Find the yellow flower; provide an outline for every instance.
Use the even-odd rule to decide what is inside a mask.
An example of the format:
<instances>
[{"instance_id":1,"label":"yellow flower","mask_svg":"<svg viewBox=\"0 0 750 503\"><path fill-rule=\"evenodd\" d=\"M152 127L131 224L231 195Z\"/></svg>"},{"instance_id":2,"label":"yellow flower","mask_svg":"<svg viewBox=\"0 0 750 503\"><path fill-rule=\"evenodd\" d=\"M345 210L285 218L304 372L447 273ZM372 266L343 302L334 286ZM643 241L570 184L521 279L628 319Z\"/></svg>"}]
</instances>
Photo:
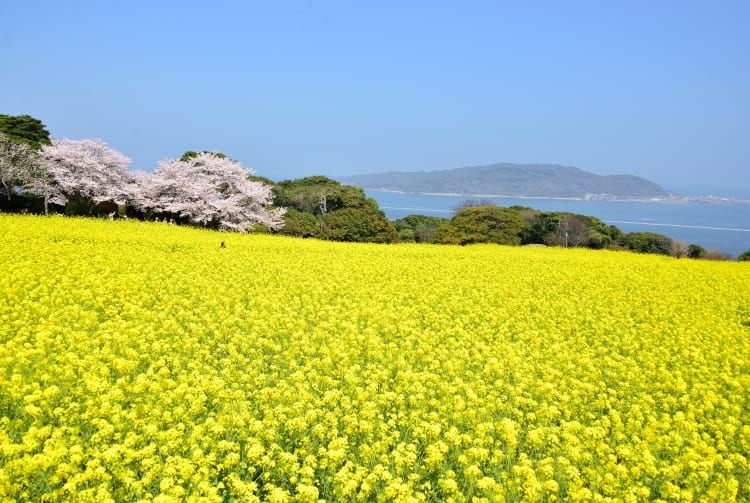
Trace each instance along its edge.
<instances>
[{"instance_id":1,"label":"yellow flower","mask_svg":"<svg viewBox=\"0 0 750 503\"><path fill-rule=\"evenodd\" d=\"M339 499L411 501L515 501L682 500L729 501L749 498L742 479L749 469L748 381L750 272L743 264L680 260L607 251L414 245L379 246L292 239L273 235L222 235L232 254L217 254L215 232L165 225L0 214L0 261L13 265L13 273L0 276L0 499L12 501L334 501Z\"/></svg>"}]
</instances>

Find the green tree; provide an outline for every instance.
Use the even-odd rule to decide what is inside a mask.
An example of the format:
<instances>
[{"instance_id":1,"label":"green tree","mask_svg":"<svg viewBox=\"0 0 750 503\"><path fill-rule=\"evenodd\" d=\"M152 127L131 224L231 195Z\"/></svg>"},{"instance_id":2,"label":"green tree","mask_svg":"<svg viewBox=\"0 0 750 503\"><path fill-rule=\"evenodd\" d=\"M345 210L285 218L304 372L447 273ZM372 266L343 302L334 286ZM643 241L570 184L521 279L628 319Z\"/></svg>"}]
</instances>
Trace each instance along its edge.
<instances>
[{"instance_id":1,"label":"green tree","mask_svg":"<svg viewBox=\"0 0 750 503\"><path fill-rule=\"evenodd\" d=\"M13 116L0 114L0 132L13 142L26 144L36 151L42 146L50 144L50 135L45 126L40 120L27 115Z\"/></svg>"},{"instance_id":2,"label":"green tree","mask_svg":"<svg viewBox=\"0 0 750 503\"><path fill-rule=\"evenodd\" d=\"M556 246L560 246L568 248L585 247L589 245L590 231L590 224L588 219L582 216L566 213L562 213L557 216L553 230L544 236L544 242L549 245Z\"/></svg>"},{"instance_id":3,"label":"green tree","mask_svg":"<svg viewBox=\"0 0 750 503\"><path fill-rule=\"evenodd\" d=\"M687 258L698 259L703 258L707 253L706 249L699 245L695 244L690 244L687 249Z\"/></svg>"},{"instance_id":4,"label":"green tree","mask_svg":"<svg viewBox=\"0 0 750 503\"><path fill-rule=\"evenodd\" d=\"M313 176L294 180L284 180L275 185L274 192L274 201L276 205L296 209L300 211L320 215L343 208L363 206L367 204L367 197L361 188L343 185L336 181L323 176Z\"/></svg>"},{"instance_id":5,"label":"green tree","mask_svg":"<svg viewBox=\"0 0 750 503\"><path fill-rule=\"evenodd\" d=\"M395 231L373 198L368 198L361 188L345 185L324 176L314 176L293 180L283 180L274 185L274 205L287 208L286 225L279 232L297 236L315 236L325 239L341 241L380 242L391 242L395 240Z\"/></svg>"},{"instance_id":6,"label":"green tree","mask_svg":"<svg viewBox=\"0 0 750 503\"><path fill-rule=\"evenodd\" d=\"M462 201L453 207L452 210L454 213L471 207L488 206L496 206L491 199L468 199ZM515 209L513 206L511 209Z\"/></svg>"},{"instance_id":7,"label":"green tree","mask_svg":"<svg viewBox=\"0 0 750 503\"><path fill-rule=\"evenodd\" d=\"M387 220L382 212L369 206L343 208L326 214L324 218L323 238L330 240L339 241L389 243L395 241L395 231L391 223Z\"/></svg>"},{"instance_id":8,"label":"green tree","mask_svg":"<svg viewBox=\"0 0 750 503\"><path fill-rule=\"evenodd\" d=\"M248 180L262 183L271 187L275 187L276 186L276 182L266 177L261 176L257 175L251 175L247 177Z\"/></svg>"},{"instance_id":9,"label":"green tree","mask_svg":"<svg viewBox=\"0 0 750 503\"><path fill-rule=\"evenodd\" d=\"M595 249L609 248L621 237L621 232L616 226L608 226L599 219L595 217L563 212L543 212L524 207L511 207L519 212L529 222L529 226L523 238L523 244L542 243L553 246L574 247L585 247Z\"/></svg>"},{"instance_id":10,"label":"green tree","mask_svg":"<svg viewBox=\"0 0 750 503\"><path fill-rule=\"evenodd\" d=\"M528 222L521 216L519 212L511 209L494 206L479 206L468 208L458 211L448 223L437 229L433 237L434 243L449 244L493 243L511 245L519 245L522 241L522 237L529 226Z\"/></svg>"},{"instance_id":11,"label":"green tree","mask_svg":"<svg viewBox=\"0 0 750 503\"><path fill-rule=\"evenodd\" d=\"M632 232L623 236L624 244L629 250L641 253L648 253L666 255L671 255L672 246L672 242L671 238L660 234L649 232Z\"/></svg>"},{"instance_id":12,"label":"green tree","mask_svg":"<svg viewBox=\"0 0 750 503\"><path fill-rule=\"evenodd\" d=\"M408 215L410 216L395 220L392 223L397 233L399 241L408 242L426 243L431 242L433 235L439 227L449 222L447 218L419 215Z\"/></svg>"},{"instance_id":13,"label":"green tree","mask_svg":"<svg viewBox=\"0 0 750 503\"><path fill-rule=\"evenodd\" d=\"M284 225L280 231L281 233L291 235L297 237L305 237L320 236L322 232L322 218L318 218L313 214L299 211L291 206L284 215Z\"/></svg>"},{"instance_id":14,"label":"green tree","mask_svg":"<svg viewBox=\"0 0 750 503\"><path fill-rule=\"evenodd\" d=\"M589 226L589 232L586 246L589 248L600 249L609 248L620 237L622 233L619 228L613 225L608 225L595 216L586 216Z\"/></svg>"},{"instance_id":15,"label":"green tree","mask_svg":"<svg viewBox=\"0 0 750 503\"><path fill-rule=\"evenodd\" d=\"M187 151L180 157L179 161L183 162L187 162L187 161L196 157L201 153L206 154L210 154L216 157L223 159L229 157L224 154L219 152L214 152L203 150L205 151ZM234 159L228 158L232 161Z\"/></svg>"},{"instance_id":16,"label":"green tree","mask_svg":"<svg viewBox=\"0 0 750 503\"><path fill-rule=\"evenodd\" d=\"M747 250L738 256L738 261L750 261L750 250Z\"/></svg>"}]
</instances>

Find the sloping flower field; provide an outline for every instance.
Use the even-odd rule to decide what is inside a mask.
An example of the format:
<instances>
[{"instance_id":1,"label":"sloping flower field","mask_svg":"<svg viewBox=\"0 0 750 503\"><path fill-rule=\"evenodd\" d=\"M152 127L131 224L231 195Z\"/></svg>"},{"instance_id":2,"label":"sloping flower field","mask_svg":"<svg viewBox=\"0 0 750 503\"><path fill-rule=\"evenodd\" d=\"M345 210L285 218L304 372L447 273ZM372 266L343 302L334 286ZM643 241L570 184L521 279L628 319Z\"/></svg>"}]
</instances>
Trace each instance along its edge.
<instances>
[{"instance_id":1,"label":"sloping flower field","mask_svg":"<svg viewBox=\"0 0 750 503\"><path fill-rule=\"evenodd\" d=\"M152 223L0 215L0 501L207 501L505 501L750 501L750 264L692 261L617 252L489 246L363 245L256 235L224 234Z\"/></svg>"}]
</instances>

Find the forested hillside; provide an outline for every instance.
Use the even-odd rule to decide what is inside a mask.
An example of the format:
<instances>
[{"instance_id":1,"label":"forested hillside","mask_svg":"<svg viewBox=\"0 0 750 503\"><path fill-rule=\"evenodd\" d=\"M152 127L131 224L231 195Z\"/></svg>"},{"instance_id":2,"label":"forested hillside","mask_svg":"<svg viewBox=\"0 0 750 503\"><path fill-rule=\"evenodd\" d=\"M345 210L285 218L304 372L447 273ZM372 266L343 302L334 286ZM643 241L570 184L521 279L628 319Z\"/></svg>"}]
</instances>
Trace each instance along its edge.
<instances>
[{"instance_id":1,"label":"forested hillside","mask_svg":"<svg viewBox=\"0 0 750 503\"><path fill-rule=\"evenodd\" d=\"M390 172L338 177L342 182L373 190L388 190L419 193L540 197L572 197L576 198L595 197L618 198L665 198L674 194L656 184L640 177L629 175L601 176L576 168L555 165L498 163L493 165L470 167L436 171L404 172Z\"/></svg>"}]
</instances>

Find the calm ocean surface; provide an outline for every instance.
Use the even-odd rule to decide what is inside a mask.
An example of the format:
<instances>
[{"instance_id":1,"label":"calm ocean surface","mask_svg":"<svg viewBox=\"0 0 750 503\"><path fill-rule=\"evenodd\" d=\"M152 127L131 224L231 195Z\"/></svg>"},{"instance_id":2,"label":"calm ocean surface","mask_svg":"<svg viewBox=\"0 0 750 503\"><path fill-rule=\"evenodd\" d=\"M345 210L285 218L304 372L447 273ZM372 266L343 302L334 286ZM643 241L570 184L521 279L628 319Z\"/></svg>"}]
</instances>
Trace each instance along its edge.
<instances>
[{"instance_id":1,"label":"calm ocean surface","mask_svg":"<svg viewBox=\"0 0 750 503\"><path fill-rule=\"evenodd\" d=\"M750 250L750 204L742 203L686 203L678 204L604 201L583 201L540 199L491 199L498 206L522 205L544 211L562 211L597 217L608 224L615 225L625 232L655 232L691 244L698 244L709 250L720 251L729 254L734 258L745 251ZM370 191L366 195L375 199L388 218L392 220L415 214L450 218L454 207L471 197L464 196L432 196Z\"/></svg>"}]
</instances>

